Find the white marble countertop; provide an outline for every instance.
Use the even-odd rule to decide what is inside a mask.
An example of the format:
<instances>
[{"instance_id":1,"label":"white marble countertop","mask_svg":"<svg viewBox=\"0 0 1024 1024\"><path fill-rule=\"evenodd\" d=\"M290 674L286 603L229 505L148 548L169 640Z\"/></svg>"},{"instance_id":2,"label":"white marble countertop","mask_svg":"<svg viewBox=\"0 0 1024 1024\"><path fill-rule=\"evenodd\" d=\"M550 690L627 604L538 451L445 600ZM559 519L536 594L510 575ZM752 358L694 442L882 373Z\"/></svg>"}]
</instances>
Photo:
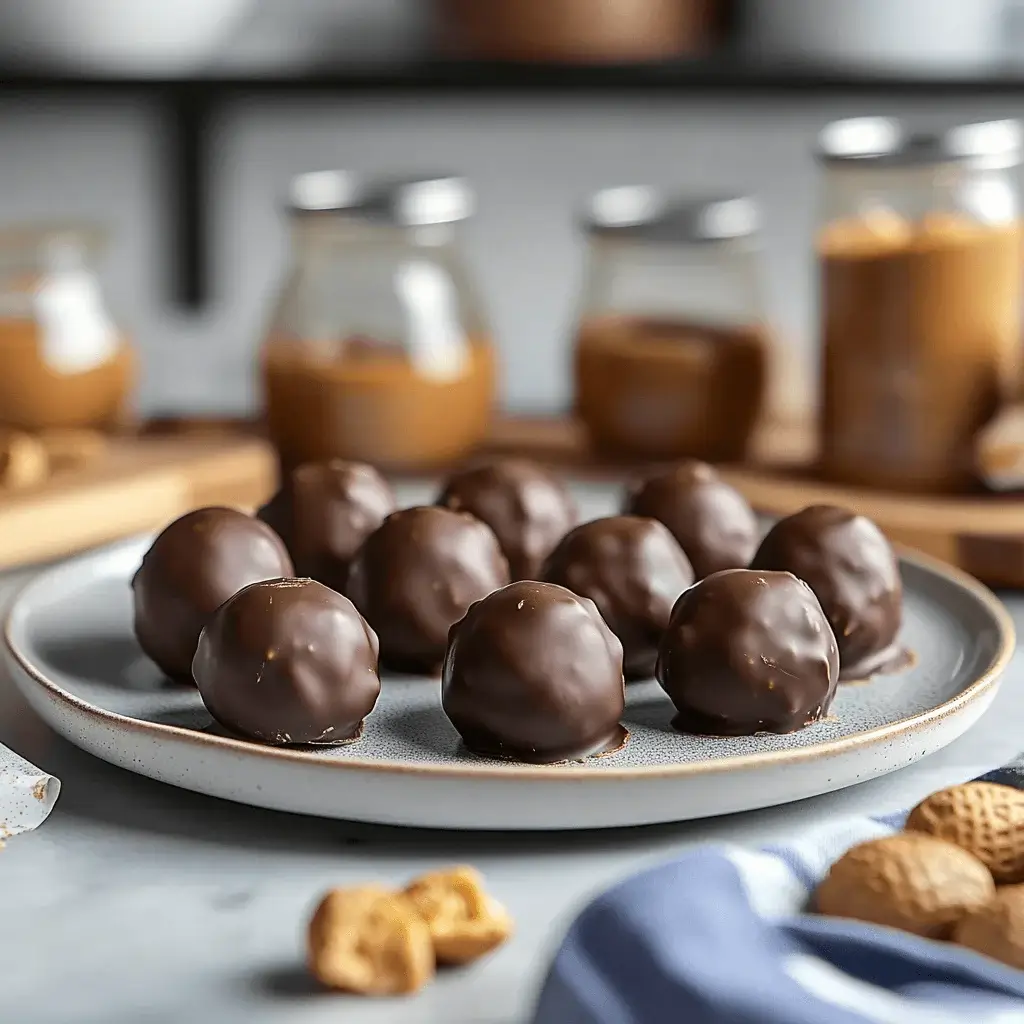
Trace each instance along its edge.
<instances>
[{"instance_id":1,"label":"white marble countertop","mask_svg":"<svg viewBox=\"0 0 1024 1024\"><path fill-rule=\"evenodd\" d=\"M105 1024L315 1022L453 1024L525 1023L546 965L566 926L587 898L620 877L712 836L753 844L787 836L828 816L893 811L946 784L961 781L1010 759L1024 747L1024 662L1016 655L993 709L962 739L915 766L849 790L773 810L690 824L588 834L452 834L371 827L265 812L179 791L99 762L54 735L28 710L6 677L0 677L0 740L62 780L63 790L52 815L38 831L10 840L0 855L2 1018L14 1024ZM333 885L374 879L398 883L427 867L464 861L478 865L518 921L516 938L490 960L443 976L419 997L402 1001L364 1001L322 994L307 982L302 967L303 923L320 892ZM0 600L6 601L29 572L0 576ZM1020 630L1024 625L1024 596L1007 598Z\"/></svg>"}]
</instances>

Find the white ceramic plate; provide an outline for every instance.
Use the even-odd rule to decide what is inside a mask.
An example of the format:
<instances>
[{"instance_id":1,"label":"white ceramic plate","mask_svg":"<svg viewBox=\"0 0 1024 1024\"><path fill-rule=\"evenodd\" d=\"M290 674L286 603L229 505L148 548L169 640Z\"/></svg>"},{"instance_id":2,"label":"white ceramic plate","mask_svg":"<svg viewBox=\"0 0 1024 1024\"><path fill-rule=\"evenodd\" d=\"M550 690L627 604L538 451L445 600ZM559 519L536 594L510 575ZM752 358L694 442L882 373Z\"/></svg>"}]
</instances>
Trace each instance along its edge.
<instances>
[{"instance_id":1,"label":"white ceramic plate","mask_svg":"<svg viewBox=\"0 0 1024 1024\"><path fill-rule=\"evenodd\" d=\"M670 730L671 705L654 682L630 686L625 720L632 737L622 752L581 764L539 767L488 762L464 753L441 710L437 680L388 678L362 739L351 746L325 750L279 750L229 738L214 728L195 690L169 686L138 648L132 635L129 580L147 546L145 539L95 552L41 574L20 594L5 625L6 652L13 673L29 702L53 728L84 749L119 766L177 786L257 806L359 821L459 829L582 829L676 821L769 806L831 791L899 769L948 744L973 724L989 707L1014 644L1012 623L994 596L975 581L937 563L913 556L902 562L907 599L903 640L917 655L917 665L901 674L842 687L830 719L791 735L716 740L680 735Z\"/></svg>"}]
</instances>

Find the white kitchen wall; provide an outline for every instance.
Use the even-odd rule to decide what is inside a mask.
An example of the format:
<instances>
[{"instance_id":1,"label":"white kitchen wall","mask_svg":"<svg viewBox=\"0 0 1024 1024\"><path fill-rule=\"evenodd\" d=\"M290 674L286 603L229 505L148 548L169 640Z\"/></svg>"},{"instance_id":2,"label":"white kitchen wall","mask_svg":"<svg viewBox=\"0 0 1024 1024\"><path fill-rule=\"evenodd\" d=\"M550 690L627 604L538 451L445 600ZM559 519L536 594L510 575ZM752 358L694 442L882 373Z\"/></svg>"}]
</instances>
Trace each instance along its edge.
<instances>
[{"instance_id":1,"label":"white kitchen wall","mask_svg":"<svg viewBox=\"0 0 1024 1024\"><path fill-rule=\"evenodd\" d=\"M814 224L815 171L808 152L818 127L830 118L865 112L897 113L917 122L1024 115L1024 98L901 100L757 97L753 94L714 99L580 97L458 98L253 98L225 108L219 127L213 174L213 301L199 316L180 314L167 299L168 248L162 182L165 138L157 110L141 102L62 98L0 101L0 222L68 217L104 221L114 237L103 271L112 304L141 347L144 369L141 399L144 409L245 411L257 403L252 356L287 258L287 236L277 203L292 173L339 165L369 172L409 169L462 171L475 181L479 195L480 213L465 233L466 249L489 307L503 359L505 404L516 411L564 408L570 393L567 357L583 252L572 222L573 206L590 190L610 183L647 182L702 191L749 189L762 195L768 216L764 265L771 311L780 335L808 368L813 361L813 273L807 242Z\"/></svg>"}]
</instances>

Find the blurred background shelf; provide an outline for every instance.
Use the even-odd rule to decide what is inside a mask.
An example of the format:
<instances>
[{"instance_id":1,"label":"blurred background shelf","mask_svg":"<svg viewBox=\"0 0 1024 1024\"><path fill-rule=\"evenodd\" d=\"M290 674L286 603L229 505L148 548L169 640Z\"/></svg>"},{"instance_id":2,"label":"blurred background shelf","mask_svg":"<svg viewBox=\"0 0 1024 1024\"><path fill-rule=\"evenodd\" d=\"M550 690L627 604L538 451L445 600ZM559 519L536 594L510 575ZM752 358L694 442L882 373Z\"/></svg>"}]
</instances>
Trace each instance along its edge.
<instances>
[{"instance_id":1,"label":"blurred background shelf","mask_svg":"<svg viewBox=\"0 0 1024 1024\"><path fill-rule=\"evenodd\" d=\"M464 233L469 258L488 306L502 368L502 405L510 410L554 412L571 398L567 356L583 254L572 214L585 195L602 186L638 182L695 192L722 188L756 193L765 203L769 311L782 343L808 380L813 380L816 347L809 236L816 179L810 154L814 133L832 118L859 113L894 114L917 123L1018 115L1024 93L1024 34L963 31L960 18L978 26L998 8L1024 7L1016 0L627 0L601 5L582 0L154 0L14 0L0 5L1 216L9 223L60 217L101 221L117 240L101 270L114 309L137 340L142 368L140 403L145 412L175 403L180 412L251 411L259 404L251 365L290 247L281 201L293 174L334 166L373 176L441 168L466 173L479 194L479 215ZM590 10L662 10L674 5L733 7L712 32L680 35L668 60L569 62L551 57L551 33L538 33L536 14L560 10L563 47L591 32ZM449 11L534 11L533 59L516 61L480 46L456 51L442 40ZM811 59L816 49L842 48L846 59ZM749 20L758 11L777 19L770 31ZM663 39L640 19L635 38ZM802 380L787 393L810 391Z\"/></svg>"},{"instance_id":2,"label":"blurred background shelf","mask_svg":"<svg viewBox=\"0 0 1024 1024\"><path fill-rule=\"evenodd\" d=\"M170 296L183 310L200 311L210 299L208 196L211 151L221 109L232 100L274 96L335 96L355 99L399 95L447 94L484 103L501 96L562 95L604 97L641 96L656 98L736 96L745 104L770 102L774 99L818 101L825 96L948 96L1024 95L1024 69L981 73L916 75L843 71L794 65L755 65L736 58L589 66L430 60L370 68L312 72L299 68L284 73L235 75L205 74L171 78L28 72L0 69L3 93L6 97L36 93L139 95L161 105L166 126L166 221L170 229Z\"/></svg>"}]
</instances>

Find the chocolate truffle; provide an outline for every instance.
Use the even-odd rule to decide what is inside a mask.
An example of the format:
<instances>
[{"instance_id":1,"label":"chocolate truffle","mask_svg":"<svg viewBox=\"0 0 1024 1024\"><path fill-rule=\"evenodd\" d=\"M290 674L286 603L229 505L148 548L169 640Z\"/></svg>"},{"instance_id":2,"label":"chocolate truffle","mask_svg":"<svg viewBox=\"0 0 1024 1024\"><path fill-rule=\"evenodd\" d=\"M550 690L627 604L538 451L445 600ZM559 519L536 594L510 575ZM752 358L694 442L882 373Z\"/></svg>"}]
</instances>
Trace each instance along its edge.
<instances>
[{"instance_id":1,"label":"chocolate truffle","mask_svg":"<svg viewBox=\"0 0 1024 1024\"><path fill-rule=\"evenodd\" d=\"M292 563L281 539L268 525L231 508L211 507L194 510L173 522L160 533L144 557L132 581L135 633L143 650L169 678L182 681L191 679L191 667L201 630L218 607L245 586L257 581L293 575Z\"/></svg>"},{"instance_id":2,"label":"chocolate truffle","mask_svg":"<svg viewBox=\"0 0 1024 1024\"><path fill-rule=\"evenodd\" d=\"M463 619L452 627L443 669L441 706L469 749L484 756L535 763L549 763L579 759L620 747L626 735L619 723L624 707L622 647L591 601L554 584L522 580L504 587L471 606Z\"/></svg>"},{"instance_id":3,"label":"chocolate truffle","mask_svg":"<svg viewBox=\"0 0 1024 1024\"><path fill-rule=\"evenodd\" d=\"M327 587L309 579L275 579L251 584L230 598L215 613L202 632L193 663L193 675L208 711L224 728L257 741L276 745L342 743L358 736L380 693L377 638L350 600Z\"/></svg>"},{"instance_id":4,"label":"chocolate truffle","mask_svg":"<svg viewBox=\"0 0 1024 1024\"><path fill-rule=\"evenodd\" d=\"M777 523L764 538L754 558L751 568L791 572L811 587L828 618L838 642L842 678L849 679L862 678L893 667L904 657L896 642L902 619L902 584L897 556L882 532L870 519L833 506L812 506Z\"/></svg>"},{"instance_id":5,"label":"chocolate truffle","mask_svg":"<svg viewBox=\"0 0 1024 1024\"><path fill-rule=\"evenodd\" d=\"M290 550L290 539L292 532L291 497L288 485L283 485L270 499L267 503L256 510L255 517L272 528L284 542L294 563Z\"/></svg>"},{"instance_id":6,"label":"chocolate truffle","mask_svg":"<svg viewBox=\"0 0 1024 1024\"><path fill-rule=\"evenodd\" d=\"M427 505L392 513L377 530L366 539L352 563L346 592L379 636L381 663L398 671L432 673L440 669L451 625L462 617L471 604L509 582L507 562L490 527L471 515Z\"/></svg>"},{"instance_id":7,"label":"chocolate truffle","mask_svg":"<svg viewBox=\"0 0 1024 1024\"><path fill-rule=\"evenodd\" d=\"M538 579L543 561L563 536L577 521L577 508L564 483L535 463L520 459L503 459L457 473L448 480L436 503L457 511L469 512L492 528L509 563L511 579Z\"/></svg>"},{"instance_id":8,"label":"chocolate truffle","mask_svg":"<svg viewBox=\"0 0 1024 1024\"><path fill-rule=\"evenodd\" d=\"M675 727L684 732L723 736L792 732L820 719L830 707L838 680L839 660L835 636L812 590L802 581L788 573L735 569L713 574L683 593L677 602L661 644L656 670L657 679L676 707Z\"/></svg>"},{"instance_id":9,"label":"chocolate truffle","mask_svg":"<svg viewBox=\"0 0 1024 1024\"><path fill-rule=\"evenodd\" d=\"M746 567L755 551L759 535L756 516L742 495L721 479L712 466L698 461L687 460L670 469L648 477L627 494L623 509L624 513L654 518L666 525L690 560L697 579L725 569Z\"/></svg>"},{"instance_id":10,"label":"chocolate truffle","mask_svg":"<svg viewBox=\"0 0 1024 1024\"><path fill-rule=\"evenodd\" d=\"M693 571L687 558L667 528L656 520L632 516L617 516L584 523L565 536L546 562L541 578L592 600L623 646L626 679L649 678L653 673L659 644L677 597L693 582Z\"/></svg>"},{"instance_id":11,"label":"chocolate truffle","mask_svg":"<svg viewBox=\"0 0 1024 1024\"><path fill-rule=\"evenodd\" d=\"M288 548L298 574L310 577L340 592L344 590L350 562L364 540L397 507L394 493L380 473L370 465L340 460L304 464L292 471L285 485L256 515L280 533Z\"/></svg>"}]
</instances>

